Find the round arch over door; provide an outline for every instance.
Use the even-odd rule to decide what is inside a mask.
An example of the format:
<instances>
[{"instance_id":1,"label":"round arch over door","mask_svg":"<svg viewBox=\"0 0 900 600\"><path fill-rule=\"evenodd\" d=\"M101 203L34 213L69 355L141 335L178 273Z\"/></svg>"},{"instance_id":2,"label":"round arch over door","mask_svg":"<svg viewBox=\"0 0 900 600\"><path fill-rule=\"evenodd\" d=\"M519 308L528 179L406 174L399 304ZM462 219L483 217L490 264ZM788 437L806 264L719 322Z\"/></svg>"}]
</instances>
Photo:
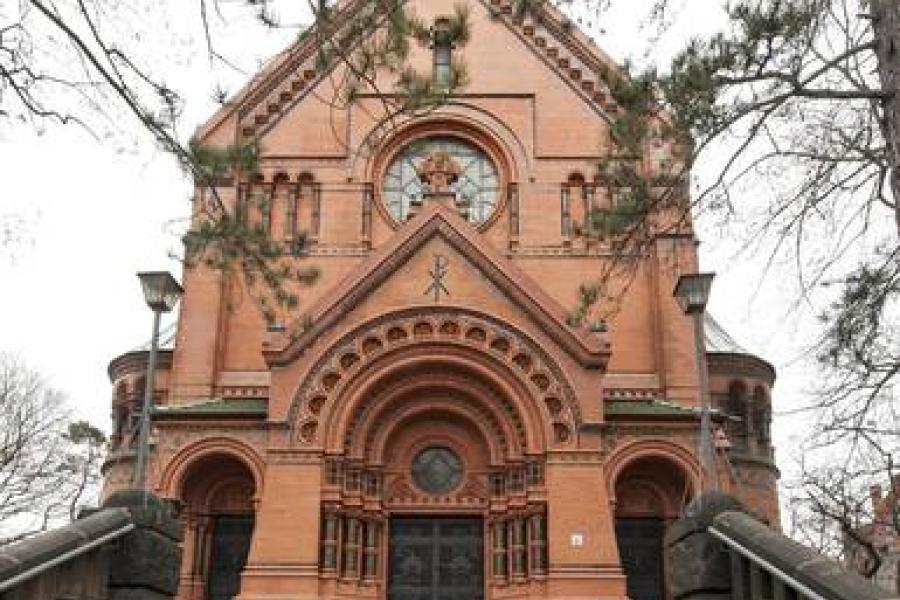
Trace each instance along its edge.
<instances>
[{"instance_id":1,"label":"round arch over door","mask_svg":"<svg viewBox=\"0 0 900 600\"><path fill-rule=\"evenodd\" d=\"M544 477L547 454L554 448L572 445L577 415L569 388L559 370L539 348L484 315L444 308L440 312L387 315L383 322L348 337L321 359L298 388L293 415L296 446L320 447L324 454L319 575L324 596L338 591L343 581L355 581L378 590L377 597L391 599L450 597L477 599L540 583L547 577L547 494Z\"/></svg>"},{"instance_id":2,"label":"round arch over door","mask_svg":"<svg viewBox=\"0 0 900 600\"><path fill-rule=\"evenodd\" d=\"M179 598L194 600L229 600L240 593L241 575L246 563L254 530L256 485L254 475L250 467L232 453L200 453L193 461L189 457L176 484L184 508L182 516L185 525Z\"/></svg>"},{"instance_id":3,"label":"round arch over door","mask_svg":"<svg viewBox=\"0 0 900 600\"><path fill-rule=\"evenodd\" d=\"M691 477L681 466L680 462L662 454L647 454L637 457L622 465L614 482L615 494L615 527L621 562L626 575L628 595L631 600L664 600L668 597L664 575L665 569L663 541L666 527L678 518L693 495L693 485Z\"/></svg>"}]
</instances>

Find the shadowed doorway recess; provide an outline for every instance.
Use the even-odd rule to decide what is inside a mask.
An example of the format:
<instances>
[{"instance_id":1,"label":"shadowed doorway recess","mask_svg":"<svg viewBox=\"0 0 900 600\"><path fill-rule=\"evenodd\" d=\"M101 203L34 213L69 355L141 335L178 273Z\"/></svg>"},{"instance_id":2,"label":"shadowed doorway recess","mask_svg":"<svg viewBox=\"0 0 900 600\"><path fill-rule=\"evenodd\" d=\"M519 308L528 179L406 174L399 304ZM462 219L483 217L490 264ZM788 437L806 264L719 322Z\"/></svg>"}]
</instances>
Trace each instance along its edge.
<instances>
[{"instance_id":1,"label":"shadowed doorway recess","mask_svg":"<svg viewBox=\"0 0 900 600\"><path fill-rule=\"evenodd\" d=\"M484 537L482 520L478 518L445 518L398 517L390 519L389 586L388 600L482 600L484 596Z\"/></svg>"}]
</instances>

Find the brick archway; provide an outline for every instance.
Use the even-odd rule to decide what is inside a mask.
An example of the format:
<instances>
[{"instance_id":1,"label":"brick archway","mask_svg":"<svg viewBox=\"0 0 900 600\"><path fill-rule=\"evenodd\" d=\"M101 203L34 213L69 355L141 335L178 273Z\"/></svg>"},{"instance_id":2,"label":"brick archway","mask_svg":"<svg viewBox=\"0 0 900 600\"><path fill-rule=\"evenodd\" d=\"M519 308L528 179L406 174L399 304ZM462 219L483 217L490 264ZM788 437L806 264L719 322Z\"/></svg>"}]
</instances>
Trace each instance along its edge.
<instances>
[{"instance_id":1,"label":"brick archway","mask_svg":"<svg viewBox=\"0 0 900 600\"><path fill-rule=\"evenodd\" d=\"M442 372L461 373L488 391L487 395L507 413L526 438L524 451L537 453L553 447L566 447L576 442L581 418L580 408L562 371L541 347L512 326L498 319L469 310L445 308L439 311L409 310L389 314L364 324L351 331L324 353L298 387L288 417L293 433L293 443L302 446L322 447L328 452L341 452L344 448L344 439L359 419L360 404L371 404L371 397L398 377Z\"/></svg>"},{"instance_id":2,"label":"brick archway","mask_svg":"<svg viewBox=\"0 0 900 600\"><path fill-rule=\"evenodd\" d=\"M572 392L560 369L538 345L501 320L463 309L442 308L436 311L412 310L388 315L360 326L322 354L301 385L291 413L294 446L324 453L321 498L320 576L327 590L333 581L352 579L387 587L390 580L387 548L402 543L405 525L423 526L432 518L437 533L444 518L478 530L477 559L497 561L491 569L493 585L541 580L547 571L547 493L544 476L548 452L575 446L580 412ZM430 490L416 479L416 459L432 450L451 454L460 479L445 490Z\"/></svg>"},{"instance_id":3,"label":"brick archway","mask_svg":"<svg viewBox=\"0 0 900 600\"><path fill-rule=\"evenodd\" d=\"M700 489L700 467L693 453L684 447L667 439L660 438L639 440L627 444L617 449L606 461L607 485L610 500L617 509L617 486L623 481L623 474L627 475L627 470L638 461L649 461L676 472L682 477L691 497Z\"/></svg>"},{"instance_id":4,"label":"brick archway","mask_svg":"<svg viewBox=\"0 0 900 600\"><path fill-rule=\"evenodd\" d=\"M184 533L178 597L187 600L223 600L234 596L240 589L241 574L248 558L255 522L258 491L252 465L228 444L221 444L209 444L192 452L188 451L169 471L170 493L181 502Z\"/></svg>"},{"instance_id":5,"label":"brick archway","mask_svg":"<svg viewBox=\"0 0 900 600\"><path fill-rule=\"evenodd\" d=\"M182 447L165 465L156 488L159 493L166 497L180 499L183 495L184 482L194 465L210 457L232 459L244 466L251 475L254 489L254 503L262 496L264 484L264 463L255 450L240 440L227 437L214 437L200 440Z\"/></svg>"},{"instance_id":6,"label":"brick archway","mask_svg":"<svg viewBox=\"0 0 900 600\"><path fill-rule=\"evenodd\" d=\"M650 439L633 442L619 449L608 461L608 483L611 487L610 499L613 507L616 538L622 566L626 576L629 597L645 600L662 600L669 597L664 575L666 558L663 548L663 540L667 526L679 516L698 488L699 468L693 455L684 447L664 439Z\"/></svg>"}]
</instances>

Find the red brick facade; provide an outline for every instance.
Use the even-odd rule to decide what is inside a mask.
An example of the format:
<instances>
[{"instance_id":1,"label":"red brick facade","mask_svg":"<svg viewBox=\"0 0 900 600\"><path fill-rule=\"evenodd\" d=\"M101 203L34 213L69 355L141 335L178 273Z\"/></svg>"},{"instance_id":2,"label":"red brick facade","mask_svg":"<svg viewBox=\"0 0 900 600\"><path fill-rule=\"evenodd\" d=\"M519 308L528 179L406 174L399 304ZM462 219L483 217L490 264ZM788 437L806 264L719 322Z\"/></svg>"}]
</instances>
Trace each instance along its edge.
<instances>
[{"instance_id":1,"label":"red brick facade","mask_svg":"<svg viewBox=\"0 0 900 600\"><path fill-rule=\"evenodd\" d=\"M243 285L202 267L186 269L175 349L163 351L152 439L151 480L155 492L182 502L187 526L182 598L215 597L208 583L223 519L252 516L252 541L240 582L240 598L388 598L392 573L390 532L395 519L413 516L478 518L483 534L483 592L485 598L625 598L626 589L616 525L644 518L664 523L676 517L699 488L697 453L700 395L691 321L671 296L678 274L697 271L696 246L689 228L660 236L627 277L609 284L626 292L605 327L596 327L599 311L575 327L567 320L579 291L616 258L613 241L591 234L588 213L611 202L607 188L593 182L598 161L609 152L609 115L617 111L603 79L615 68L608 58L555 13L517 21L503 2L471 0L471 40L452 57L466 62L471 83L434 111L399 118L388 128L377 122L378 98L370 96L337 108L321 99L333 97L331 76L316 69L308 40L282 55L198 132L203 143L224 145L255 137L262 147L262 178L220 190L228 209L256 190L273 198L267 224L276 239L307 231L311 248L296 264L318 266L322 276L309 288L300 288L301 306L277 317L288 329L268 328ZM719 452L719 486L740 496L758 513L777 524L776 474L768 441L769 395L775 372L765 362L740 351L711 349L707 357L716 424L732 443L731 460ZM427 145L434 139L481 160L479 191L464 207L453 193L429 194L398 220L388 179L413 141ZM129 352L111 363L117 431L106 467L106 493L129 485L132 465L128 423L146 356ZM432 447L450 451L435 476L446 478L447 490L429 490L416 476L415 459ZM452 11L452 1L413 2L426 23ZM451 180L467 167L437 155L430 167ZM652 170L668 157L668 146L647 146L644 169ZM427 71L431 49L415 46L410 60ZM290 334L305 314L312 318L301 334Z\"/></svg>"}]
</instances>

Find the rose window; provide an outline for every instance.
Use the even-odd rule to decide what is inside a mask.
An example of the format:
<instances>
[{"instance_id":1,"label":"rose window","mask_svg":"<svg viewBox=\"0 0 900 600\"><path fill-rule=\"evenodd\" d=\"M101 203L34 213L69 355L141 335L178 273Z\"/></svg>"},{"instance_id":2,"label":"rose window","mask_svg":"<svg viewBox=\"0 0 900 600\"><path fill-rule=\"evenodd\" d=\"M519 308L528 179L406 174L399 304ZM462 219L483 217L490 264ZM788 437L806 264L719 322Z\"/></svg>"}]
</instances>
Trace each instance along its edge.
<instances>
[{"instance_id":1,"label":"rose window","mask_svg":"<svg viewBox=\"0 0 900 600\"><path fill-rule=\"evenodd\" d=\"M462 478L463 472L463 465L458 455L448 448L442 447L431 447L420 452L413 460L411 469L412 477L415 483L422 491L432 494L444 494L450 492L458 486Z\"/></svg>"},{"instance_id":2,"label":"rose window","mask_svg":"<svg viewBox=\"0 0 900 600\"><path fill-rule=\"evenodd\" d=\"M481 149L460 139L451 137L429 137L411 142L397 154L387 169L383 183L383 194L385 205L392 217L398 221L405 221L416 208L429 201L440 201L454 205L471 223L480 224L487 220L494 212L499 194L499 179L495 165Z\"/></svg>"}]
</instances>

